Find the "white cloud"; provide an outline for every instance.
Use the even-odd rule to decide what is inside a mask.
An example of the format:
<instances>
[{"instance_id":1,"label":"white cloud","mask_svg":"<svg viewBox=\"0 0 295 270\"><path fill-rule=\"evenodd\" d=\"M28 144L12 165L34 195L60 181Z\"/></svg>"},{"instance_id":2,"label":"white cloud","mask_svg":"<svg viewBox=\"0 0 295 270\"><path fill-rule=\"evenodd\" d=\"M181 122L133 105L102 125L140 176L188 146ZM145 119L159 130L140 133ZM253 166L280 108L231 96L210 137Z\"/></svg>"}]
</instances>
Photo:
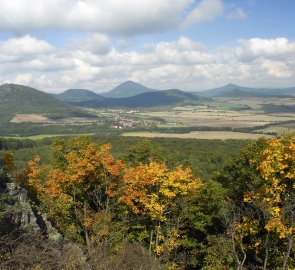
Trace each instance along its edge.
<instances>
[{"instance_id":1,"label":"white cloud","mask_svg":"<svg viewBox=\"0 0 295 270\"><path fill-rule=\"evenodd\" d=\"M195 0L161 0L93 0L33 0L22 0L4 1L0 1L0 30L8 32L21 33L32 30L51 29L61 30L97 32L113 34L124 34L131 35L144 33L159 32L178 26L189 11ZM221 0L202 0L199 6L198 6L187 16L185 24L188 26L197 22L211 20L221 13L222 9L222 5Z\"/></svg>"},{"instance_id":2,"label":"white cloud","mask_svg":"<svg viewBox=\"0 0 295 270\"><path fill-rule=\"evenodd\" d=\"M99 74L100 68L95 66L93 66L79 59L74 59L75 65L74 69L62 72L61 81L69 85L79 83L86 81L92 81L95 76Z\"/></svg>"},{"instance_id":3,"label":"white cloud","mask_svg":"<svg viewBox=\"0 0 295 270\"><path fill-rule=\"evenodd\" d=\"M72 50L88 51L95 54L105 54L109 52L111 48L111 40L107 35L98 33L93 33L95 34L88 34L85 36L71 40L67 47Z\"/></svg>"},{"instance_id":4,"label":"white cloud","mask_svg":"<svg viewBox=\"0 0 295 270\"><path fill-rule=\"evenodd\" d=\"M14 83L22 85L29 85L32 81L32 74L28 73L20 73L22 74L18 74L13 81Z\"/></svg>"},{"instance_id":5,"label":"white cloud","mask_svg":"<svg viewBox=\"0 0 295 270\"><path fill-rule=\"evenodd\" d=\"M190 39L185 37L180 37L177 41L169 42L161 42L157 44L151 44L145 47L153 57L149 57L150 61L154 56L154 60L158 63L166 63L183 64L209 63L215 60L215 56L207 52L200 43L194 42Z\"/></svg>"},{"instance_id":6,"label":"white cloud","mask_svg":"<svg viewBox=\"0 0 295 270\"><path fill-rule=\"evenodd\" d=\"M266 69L267 70L267 74L273 77L280 78L288 78L292 76L293 75L293 71L290 69L286 63L279 61L263 60L262 65L262 67Z\"/></svg>"},{"instance_id":7,"label":"white cloud","mask_svg":"<svg viewBox=\"0 0 295 270\"><path fill-rule=\"evenodd\" d=\"M73 59L64 57L62 56L58 56L53 54L51 55L43 56L43 55L35 57L34 59L27 61L25 61L19 64L19 68L26 69L43 72L54 72L71 69L75 67L75 63L74 63Z\"/></svg>"},{"instance_id":8,"label":"white cloud","mask_svg":"<svg viewBox=\"0 0 295 270\"><path fill-rule=\"evenodd\" d=\"M243 85L262 86L290 86L295 85L294 71L295 67L295 56L293 52L293 41L282 38L270 40L254 39L239 41L237 48L223 48L215 50L209 50L198 42L183 36L176 40L168 42L161 42L144 45L141 50L130 50L126 51L106 45L107 50L103 53L102 49L94 50L97 39L108 45L108 38L97 34L86 34L85 40L94 40L94 42L84 46L83 42L76 39L70 47L67 43L63 48L57 48L33 37L27 38L38 50L32 52L29 48L20 46L24 38L22 37L2 42L0 48L0 59L6 58L6 62L2 62L0 66L0 84L9 81L27 85L50 92L56 92L71 88L84 88L101 92L108 90L122 82L129 79L140 82L150 87L163 89L172 88L177 88L185 90L195 90L218 86L232 82ZM12 58L7 58L8 49L7 44L17 44L21 49ZM253 61L244 61L246 55Z\"/></svg>"},{"instance_id":9,"label":"white cloud","mask_svg":"<svg viewBox=\"0 0 295 270\"><path fill-rule=\"evenodd\" d=\"M190 12L182 23L181 26L182 28L186 28L194 24L204 21L208 21L212 20L223 13L223 5L221 0L202 0L199 5Z\"/></svg>"},{"instance_id":10,"label":"white cloud","mask_svg":"<svg viewBox=\"0 0 295 270\"><path fill-rule=\"evenodd\" d=\"M230 13L227 17L230 19L235 20L243 20L247 18L247 15L245 11L241 8L236 8L235 10Z\"/></svg>"},{"instance_id":11,"label":"white cloud","mask_svg":"<svg viewBox=\"0 0 295 270\"><path fill-rule=\"evenodd\" d=\"M25 58L30 58L42 54L47 54L51 53L55 48L49 44L45 41L36 39L36 38L27 35L20 38L12 38L5 41L0 42L0 62L5 62L18 61Z\"/></svg>"},{"instance_id":12,"label":"white cloud","mask_svg":"<svg viewBox=\"0 0 295 270\"><path fill-rule=\"evenodd\" d=\"M274 39L268 39L254 38L247 40L240 40L239 42L242 47L237 48L236 51L237 57L242 60L252 60L259 57L272 58L280 57L295 54L295 42L291 42L286 38L281 37Z\"/></svg>"}]
</instances>

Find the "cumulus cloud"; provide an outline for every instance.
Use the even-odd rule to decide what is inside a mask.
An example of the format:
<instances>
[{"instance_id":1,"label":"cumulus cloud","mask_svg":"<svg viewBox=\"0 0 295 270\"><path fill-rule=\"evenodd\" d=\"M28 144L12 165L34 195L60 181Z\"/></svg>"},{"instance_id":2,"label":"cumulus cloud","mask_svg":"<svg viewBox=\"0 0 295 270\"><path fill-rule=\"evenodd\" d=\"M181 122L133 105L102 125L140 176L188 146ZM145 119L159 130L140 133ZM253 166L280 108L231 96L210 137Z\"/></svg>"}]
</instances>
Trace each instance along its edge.
<instances>
[{"instance_id":1,"label":"cumulus cloud","mask_svg":"<svg viewBox=\"0 0 295 270\"><path fill-rule=\"evenodd\" d=\"M47 41L37 39L28 35L19 38L12 38L5 41L0 42L0 62L5 62L18 61L22 59L33 57L37 55L43 54L47 54L51 53L55 48L46 42Z\"/></svg>"},{"instance_id":2,"label":"cumulus cloud","mask_svg":"<svg viewBox=\"0 0 295 270\"><path fill-rule=\"evenodd\" d=\"M239 41L236 48L225 48L214 50L210 50L200 43L184 36L172 41L147 44L138 50L119 50L109 44L108 38L100 34L87 34L84 39L92 41L84 46L83 41L83 36L73 42L70 47L67 43L61 48L54 47L43 41L33 37L25 37L39 49L35 51L22 47L16 55L1 63L0 68L0 84L8 81L27 85L50 92L56 92L71 88L84 88L101 92L108 90L122 82L129 79L140 82L148 86L161 89L176 88L187 90L195 90L218 86L232 82L243 85L249 85L255 81L255 86L288 86L295 85L294 73L295 67L295 59L293 51L293 42L283 38L270 40L254 39ZM4 59L8 54L6 44L22 44L24 37L20 37L2 42L0 48L0 59ZM100 41L106 44L105 50L95 48ZM245 55L252 60L244 61Z\"/></svg>"},{"instance_id":3,"label":"cumulus cloud","mask_svg":"<svg viewBox=\"0 0 295 270\"><path fill-rule=\"evenodd\" d=\"M200 4L191 12L189 11L194 1L192 0L174 0L173 3L169 0L107 0L109 1L101 0L35 0L33 4L31 0L15 0L11 1L0 1L0 30L8 32L21 33L33 30L49 29L79 31L98 32L112 34L125 34L130 35L154 32L158 32L173 28L181 23L184 18L186 18L184 24L188 26L194 23L205 20L210 20L221 13L222 9L222 5L221 0L202 0Z\"/></svg>"},{"instance_id":4,"label":"cumulus cloud","mask_svg":"<svg viewBox=\"0 0 295 270\"><path fill-rule=\"evenodd\" d=\"M274 58L279 57L290 55L295 53L295 42L291 42L286 38L281 37L274 39L268 39L254 38L247 40L239 40L241 47L237 48L236 51L237 57L242 60L252 60L258 57Z\"/></svg>"},{"instance_id":5,"label":"cumulus cloud","mask_svg":"<svg viewBox=\"0 0 295 270\"><path fill-rule=\"evenodd\" d=\"M22 74L18 74L13 81L17 84L25 85L29 85L32 81L32 74L28 73L20 73Z\"/></svg>"},{"instance_id":6,"label":"cumulus cloud","mask_svg":"<svg viewBox=\"0 0 295 270\"><path fill-rule=\"evenodd\" d=\"M105 54L109 52L111 48L111 40L107 35L99 33L94 33L92 34L88 34L85 36L78 38L72 39L67 46L69 48L73 50L89 51L90 52L96 54Z\"/></svg>"},{"instance_id":7,"label":"cumulus cloud","mask_svg":"<svg viewBox=\"0 0 295 270\"><path fill-rule=\"evenodd\" d=\"M293 75L293 71L290 69L286 63L279 61L263 60L262 63L262 67L266 69L268 75L278 78L288 78L292 76Z\"/></svg>"},{"instance_id":8,"label":"cumulus cloud","mask_svg":"<svg viewBox=\"0 0 295 270\"><path fill-rule=\"evenodd\" d=\"M187 16L181 25L182 28L186 28L194 24L198 23L202 21L208 21L212 20L223 13L223 5L221 1L222 0L202 0L199 5L192 10Z\"/></svg>"},{"instance_id":9,"label":"cumulus cloud","mask_svg":"<svg viewBox=\"0 0 295 270\"><path fill-rule=\"evenodd\" d=\"M146 46L147 51L153 55L158 63L164 63L185 64L208 63L215 60L214 56L205 50L201 44L197 42L194 42L188 38L184 37L180 37L177 41L169 42L161 42L157 44L151 44Z\"/></svg>"},{"instance_id":10,"label":"cumulus cloud","mask_svg":"<svg viewBox=\"0 0 295 270\"><path fill-rule=\"evenodd\" d=\"M19 63L19 68L26 69L43 72L54 72L71 69L75 67L75 62L70 58L65 57L58 55L60 56L53 54L49 55L45 55L47 56L42 55L38 56L33 59L28 61L24 61L21 63Z\"/></svg>"}]
</instances>

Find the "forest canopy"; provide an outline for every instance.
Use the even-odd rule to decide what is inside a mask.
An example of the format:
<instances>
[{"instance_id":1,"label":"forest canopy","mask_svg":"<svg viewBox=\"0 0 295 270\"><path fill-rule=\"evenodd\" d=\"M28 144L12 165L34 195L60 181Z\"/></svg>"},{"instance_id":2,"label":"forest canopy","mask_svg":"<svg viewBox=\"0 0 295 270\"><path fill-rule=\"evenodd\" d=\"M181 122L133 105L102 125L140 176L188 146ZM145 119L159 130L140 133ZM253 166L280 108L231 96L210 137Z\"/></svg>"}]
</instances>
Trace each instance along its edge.
<instances>
[{"instance_id":1,"label":"forest canopy","mask_svg":"<svg viewBox=\"0 0 295 270\"><path fill-rule=\"evenodd\" d=\"M39 155L29 162L26 170L16 177L18 184L26 188L39 211L46 213L55 228L69 241L85 248L85 253L91 263L90 255L100 250L107 250L111 255L107 259L115 261L114 256L125 250L127 243L136 243L155 264L142 269L287 269L293 269L295 265L295 249L294 245L295 227L295 135L289 135L270 139L261 139L244 148L210 179L198 176L192 169L160 155L157 147L147 141L142 141L127 150L120 160L112 154L110 144L98 145L85 136L67 139L58 139L52 145L50 158L43 162ZM8 155L3 159L4 170L13 172L12 157ZM132 269L140 269L140 261L136 263Z\"/></svg>"}]
</instances>

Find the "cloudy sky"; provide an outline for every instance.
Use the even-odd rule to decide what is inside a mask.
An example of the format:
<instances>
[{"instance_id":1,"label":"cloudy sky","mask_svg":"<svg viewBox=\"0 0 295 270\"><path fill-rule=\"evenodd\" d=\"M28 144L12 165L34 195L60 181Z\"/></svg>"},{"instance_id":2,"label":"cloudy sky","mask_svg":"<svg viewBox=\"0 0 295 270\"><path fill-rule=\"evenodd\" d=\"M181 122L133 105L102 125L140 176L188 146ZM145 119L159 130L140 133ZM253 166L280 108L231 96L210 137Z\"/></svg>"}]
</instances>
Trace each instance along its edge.
<instances>
[{"instance_id":1,"label":"cloudy sky","mask_svg":"<svg viewBox=\"0 0 295 270\"><path fill-rule=\"evenodd\" d=\"M101 92L109 90L127 80L132 80L157 89L178 88L184 90L200 90L224 85L230 82L246 86L265 87L282 87L295 86L295 0L106 0L0 0L0 84L11 82L26 85L49 92L59 92L71 88L83 88Z\"/></svg>"}]
</instances>

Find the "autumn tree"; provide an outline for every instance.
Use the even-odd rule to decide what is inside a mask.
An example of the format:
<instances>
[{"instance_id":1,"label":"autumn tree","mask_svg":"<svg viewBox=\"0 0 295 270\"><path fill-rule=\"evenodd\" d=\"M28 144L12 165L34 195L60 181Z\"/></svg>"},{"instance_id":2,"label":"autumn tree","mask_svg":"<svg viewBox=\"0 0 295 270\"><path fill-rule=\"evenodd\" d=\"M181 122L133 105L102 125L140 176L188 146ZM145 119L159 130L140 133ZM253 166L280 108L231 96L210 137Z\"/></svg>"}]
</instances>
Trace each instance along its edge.
<instances>
[{"instance_id":1,"label":"autumn tree","mask_svg":"<svg viewBox=\"0 0 295 270\"><path fill-rule=\"evenodd\" d=\"M40 158L36 157L34 160L29 162L28 181L28 185L36 191L44 209L57 227L62 230L65 235L71 238L85 240L89 247L90 238L97 235L102 236L108 233L108 226L112 224L107 224L110 219L110 202L108 194L111 181L119 181L121 171L124 167L121 161L115 161L109 150L111 145L104 145L100 147L94 144L86 142L83 136L81 140L77 138L70 140L69 149L62 141L53 145L53 162L49 165L40 166ZM100 223L104 223L102 227Z\"/></svg>"},{"instance_id":2,"label":"autumn tree","mask_svg":"<svg viewBox=\"0 0 295 270\"><path fill-rule=\"evenodd\" d=\"M191 170L187 168L185 169L178 167L171 170L163 163L159 162L151 162L147 164L141 163L135 167L126 168L121 186L115 187L113 194L118 197L118 202L126 206L126 211L138 221L133 228L135 230L130 233L136 235L136 239L149 243L149 251L161 256L166 255L180 245L180 240L182 236L180 230L180 224L183 200L185 197L197 192L202 185L200 180L192 177Z\"/></svg>"},{"instance_id":3,"label":"autumn tree","mask_svg":"<svg viewBox=\"0 0 295 270\"><path fill-rule=\"evenodd\" d=\"M253 205L258 208L264 213L265 219L264 229L265 229L267 235L272 235L272 237L277 237L277 239L281 244L280 248L282 256L282 261L281 265L283 270L287 269L290 255L294 247L295 227L295 136L284 136L269 140L266 148L261 153L260 157L251 161L257 165L257 170L261 176L261 180L255 183L256 188L255 189L244 194L244 202ZM265 257L265 266L268 265L267 257Z\"/></svg>"},{"instance_id":4,"label":"autumn tree","mask_svg":"<svg viewBox=\"0 0 295 270\"><path fill-rule=\"evenodd\" d=\"M263 269L287 269L294 266L294 227L295 221L294 208L295 210L294 183L295 161L294 135L292 136L283 136L268 140L261 140L243 150L240 155L225 167L225 171L221 172L217 178L228 188L228 201L234 207L224 216L228 226L227 232L232 241L238 269L243 269L254 265Z\"/></svg>"}]
</instances>

